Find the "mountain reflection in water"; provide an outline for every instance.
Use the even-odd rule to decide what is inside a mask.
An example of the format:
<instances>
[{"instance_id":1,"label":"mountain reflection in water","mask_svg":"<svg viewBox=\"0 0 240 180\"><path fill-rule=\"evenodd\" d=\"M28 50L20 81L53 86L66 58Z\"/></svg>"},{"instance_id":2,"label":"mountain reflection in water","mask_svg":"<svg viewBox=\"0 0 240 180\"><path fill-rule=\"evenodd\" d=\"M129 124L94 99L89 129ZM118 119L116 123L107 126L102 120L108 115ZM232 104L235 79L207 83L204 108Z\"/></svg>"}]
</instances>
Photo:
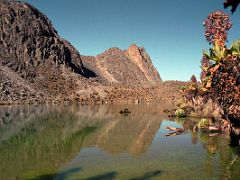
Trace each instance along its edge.
<instances>
[{"instance_id":1,"label":"mountain reflection in water","mask_svg":"<svg viewBox=\"0 0 240 180\"><path fill-rule=\"evenodd\" d=\"M189 119L178 119L176 122L167 120L166 116L162 114L163 109L169 106L164 104L121 105L101 106L46 106L0 107L0 179L118 179L188 179L194 177L197 179L233 179L240 176L239 168L240 170L239 149L230 147L228 138L222 134L215 134L193 133L191 130L195 123L195 120ZM183 127L187 130L180 135L176 136L164 137L168 132L164 128L169 125L176 127ZM119 114L119 111L127 107L132 112L127 116Z\"/></svg>"}]
</instances>

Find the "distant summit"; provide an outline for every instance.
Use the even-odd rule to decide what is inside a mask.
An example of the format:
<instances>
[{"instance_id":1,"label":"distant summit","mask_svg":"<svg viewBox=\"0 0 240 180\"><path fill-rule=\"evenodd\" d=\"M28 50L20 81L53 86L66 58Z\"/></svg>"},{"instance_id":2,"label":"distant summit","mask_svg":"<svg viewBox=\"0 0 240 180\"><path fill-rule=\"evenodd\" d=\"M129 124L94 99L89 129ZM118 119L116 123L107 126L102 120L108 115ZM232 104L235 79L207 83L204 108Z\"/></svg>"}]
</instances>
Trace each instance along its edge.
<instances>
[{"instance_id":1,"label":"distant summit","mask_svg":"<svg viewBox=\"0 0 240 180\"><path fill-rule=\"evenodd\" d=\"M83 62L84 66L88 67L89 69L94 70L98 76L105 80L105 82L126 86L134 86L134 87L138 86L140 87L152 85L156 85L162 82L159 74L153 65L151 60L149 56L146 52L144 48L139 48L137 45L133 44L126 50L122 50L118 48L111 48L100 54L95 57L83 56L81 58Z\"/></svg>"}]
</instances>

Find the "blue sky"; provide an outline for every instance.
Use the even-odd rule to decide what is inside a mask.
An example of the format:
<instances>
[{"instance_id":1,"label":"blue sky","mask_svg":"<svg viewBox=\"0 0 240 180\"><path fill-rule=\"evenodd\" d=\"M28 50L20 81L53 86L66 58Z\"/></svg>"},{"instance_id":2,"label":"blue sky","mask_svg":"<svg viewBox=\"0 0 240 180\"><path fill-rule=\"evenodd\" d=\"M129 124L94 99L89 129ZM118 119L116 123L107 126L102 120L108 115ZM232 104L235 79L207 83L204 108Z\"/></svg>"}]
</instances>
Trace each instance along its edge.
<instances>
[{"instance_id":1,"label":"blue sky","mask_svg":"<svg viewBox=\"0 0 240 180\"><path fill-rule=\"evenodd\" d=\"M144 46L161 76L163 80L189 80L193 73L198 77L200 72L200 62L202 54L202 50L210 47L204 37L204 29L202 23L208 14L216 10L222 10L230 15L233 26L229 33L229 41L240 38L240 8L235 14L231 15L230 9L224 10L222 4L224 0L25 0L33 5L45 14L50 19L60 35L72 43L79 51L83 55L96 55L111 47L118 47L125 50L130 45L134 43L140 46Z\"/></svg>"}]
</instances>

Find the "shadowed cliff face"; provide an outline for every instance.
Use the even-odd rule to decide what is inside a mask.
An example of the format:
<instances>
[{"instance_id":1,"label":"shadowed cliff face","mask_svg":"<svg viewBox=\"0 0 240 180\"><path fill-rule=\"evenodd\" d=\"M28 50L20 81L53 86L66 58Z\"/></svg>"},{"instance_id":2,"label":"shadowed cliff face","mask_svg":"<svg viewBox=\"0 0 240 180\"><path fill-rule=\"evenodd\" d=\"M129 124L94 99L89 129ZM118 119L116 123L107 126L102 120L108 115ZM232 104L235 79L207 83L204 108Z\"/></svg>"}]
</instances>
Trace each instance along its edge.
<instances>
[{"instance_id":1,"label":"shadowed cliff face","mask_svg":"<svg viewBox=\"0 0 240 180\"><path fill-rule=\"evenodd\" d=\"M56 31L46 16L33 7L25 3L16 2L0 3L0 13L1 17L0 22L0 46L1 64L20 74L21 77L29 79L33 78L41 74L41 69L47 66L55 66L55 68L62 64L66 65L75 71L83 75L84 75L84 71L80 57L77 51L67 42L59 37Z\"/></svg>"},{"instance_id":2,"label":"shadowed cliff face","mask_svg":"<svg viewBox=\"0 0 240 180\"><path fill-rule=\"evenodd\" d=\"M82 56L83 64L89 68L95 70L97 74L103 78L108 83L123 85L132 86L143 86L156 85L162 82L159 74L153 65L151 60L149 56L146 52L144 48L141 48L134 44L126 50L122 50L118 48L111 48L100 54L95 57L87 56Z\"/></svg>"},{"instance_id":3,"label":"shadowed cliff face","mask_svg":"<svg viewBox=\"0 0 240 180\"><path fill-rule=\"evenodd\" d=\"M0 68L1 80L0 84L1 88L0 95L2 101L10 100L12 101L26 99L32 96L35 98L52 97L63 96L72 92L78 85L82 86L81 82L87 81L88 78L92 77L96 77L95 73L89 70L83 66L80 55L76 49L68 42L60 37L46 16L30 5L22 2L7 1L5 2L0 2ZM16 91L23 91L23 97Z\"/></svg>"}]
</instances>

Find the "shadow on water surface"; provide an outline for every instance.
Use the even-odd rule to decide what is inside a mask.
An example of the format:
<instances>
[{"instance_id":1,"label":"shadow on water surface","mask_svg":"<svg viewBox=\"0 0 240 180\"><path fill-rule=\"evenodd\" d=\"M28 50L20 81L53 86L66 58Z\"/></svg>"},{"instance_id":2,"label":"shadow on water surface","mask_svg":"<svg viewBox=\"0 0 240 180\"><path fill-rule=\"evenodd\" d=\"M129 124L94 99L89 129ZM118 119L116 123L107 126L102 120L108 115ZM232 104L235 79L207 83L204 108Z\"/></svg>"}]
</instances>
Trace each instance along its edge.
<instances>
[{"instance_id":1,"label":"shadow on water surface","mask_svg":"<svg viewBox=\"0 0 240 180\"><path fill-rule=\"evenodd\" d=\"M31 180L63 180L67 178L67 177L76 173L80 172L81 168L71 168L73 169L69 169L58 174L57 173L49 174L40 175L36 177L30 178L28 179Z\"/></svg>"},{"instance_id":2,"label":"shadow on water surface","mask_svg":"<svg viewBox=\"0 0 240 180\"><path fill-rule=\"evenodd\" d=\"M116 178L118 173L114 171L112 172L106 173L91 177L89 177L83 180L112 180Z\"/></svg>"},{"instance_id":3,"label":"shadow on water surface","mask_svg":"<svg viewBox=\"0 0 240 180\"><path fill-rule=\"evenodd\" d=\"M146 173L142 176L131 178L129 179L132 180L149 180L154 177L157 177L161 175L162 171L158 171L160 170Z\"/></svg>"}]
</instances>

